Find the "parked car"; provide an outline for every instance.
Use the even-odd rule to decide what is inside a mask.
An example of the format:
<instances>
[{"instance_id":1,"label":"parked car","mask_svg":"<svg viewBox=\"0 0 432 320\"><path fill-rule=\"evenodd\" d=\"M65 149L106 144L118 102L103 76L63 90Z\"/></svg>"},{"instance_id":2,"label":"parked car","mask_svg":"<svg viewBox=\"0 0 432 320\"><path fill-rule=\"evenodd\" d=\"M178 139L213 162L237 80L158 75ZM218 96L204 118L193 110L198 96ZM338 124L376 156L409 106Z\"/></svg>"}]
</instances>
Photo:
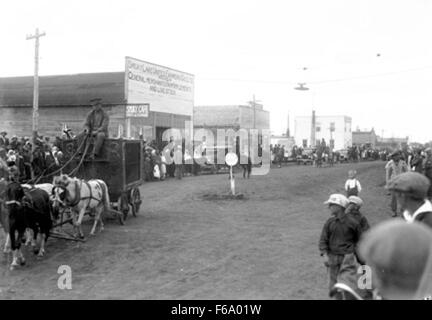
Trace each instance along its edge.
<instances>
[{"instance_id":1,"label":"parked car","mask_svg":"<svg viewBox=\"0 0 432 320\"><path fill-rule=\"evenodd\" d=\"M344 162L348 162L348 150L346 149L343 149L335 151L338 155L339 153L339 159L338 159L340 163Z\"/></svg>"},{"instance_id":2,"label":"parked car","mask_svg":"<svg viewBox=\"0 0 432 320\"><path fill-rule=\"evenodd\" d=\"M313 156L315 149L311 148L306 148L302 150L302 155L297 156L297 165L304 164L302 165L313 164L314 159Z\"/></svg>"}]
</instances>

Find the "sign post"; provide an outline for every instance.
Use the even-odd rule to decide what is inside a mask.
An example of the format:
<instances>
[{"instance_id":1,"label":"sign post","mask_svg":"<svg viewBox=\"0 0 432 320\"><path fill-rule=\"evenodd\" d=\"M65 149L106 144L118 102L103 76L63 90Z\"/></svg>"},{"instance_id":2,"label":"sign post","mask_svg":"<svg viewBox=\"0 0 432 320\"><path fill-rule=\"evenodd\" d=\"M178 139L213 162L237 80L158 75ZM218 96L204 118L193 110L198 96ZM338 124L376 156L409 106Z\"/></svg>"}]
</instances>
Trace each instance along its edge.
<instances>
[{"instance_id":1,"label":"sign post","mask_svg":"<svg viewBox=\"0 0 432 320\"><path fill-rule=\"evenodd\" d=\"M235 166L237 164L238 160L238 158L236 154L232 152L229 152L225 157L225 161L230 168L230 183L232 195L235 196L235 180L233 174L233 166Z\"/></svg>"}]
</instances>

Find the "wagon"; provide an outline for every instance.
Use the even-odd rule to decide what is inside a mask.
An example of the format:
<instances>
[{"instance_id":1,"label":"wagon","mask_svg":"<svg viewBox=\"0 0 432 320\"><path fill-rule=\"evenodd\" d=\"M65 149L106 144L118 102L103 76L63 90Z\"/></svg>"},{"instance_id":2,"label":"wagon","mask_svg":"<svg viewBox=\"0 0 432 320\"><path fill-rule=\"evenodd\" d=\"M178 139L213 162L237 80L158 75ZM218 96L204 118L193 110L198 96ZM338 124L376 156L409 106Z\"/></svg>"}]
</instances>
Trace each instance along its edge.
<instances>
[{"instance_id":1,"label":"wagon","mask_svg":"<svg viewBox=\"0 0 432 320\"><path fill-rule=\"evenodd\" d=\"M100 157L93 160L86 159L85 154L79 154L77 140L64 140L62 143L62 150L67 164L62 171L69 174L71 171L74 176L87 180L94 179L101 179L107 183L111 205L119 212L118 217L121 224L123 225L130 210L135 218L142 202L139 187L144 180L143 145L143 141L139 140L119 139L110 139L105 139ZM87 150L92 150L93 146L91 141Z\"/></svg>"}]
</instances>

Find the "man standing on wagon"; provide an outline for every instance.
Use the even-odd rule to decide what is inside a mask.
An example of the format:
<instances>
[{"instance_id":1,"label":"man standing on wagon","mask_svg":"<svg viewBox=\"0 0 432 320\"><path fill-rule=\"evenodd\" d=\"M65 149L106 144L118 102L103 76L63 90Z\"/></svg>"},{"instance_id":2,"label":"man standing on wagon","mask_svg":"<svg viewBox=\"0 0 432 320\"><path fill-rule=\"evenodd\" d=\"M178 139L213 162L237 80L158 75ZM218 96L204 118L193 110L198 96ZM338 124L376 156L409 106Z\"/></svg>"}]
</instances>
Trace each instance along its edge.
<instances>
[{"instance_id":1,"label":"man standing on wagon","mask_svg":"<svg viewBox=\"0 0 432 320\"><path fill-rule=\"evenodd\" d=\"M83 134L88 135L94 138L94 146L89 158L93 159L100 156L101 149L103 145L105 138L108 138L108 133L109 117L107 113L102 109L102 98L95 98L89 101L92 106L92 110L88 113L84 125L84 130Z\"/></svg>"}]
</instances>

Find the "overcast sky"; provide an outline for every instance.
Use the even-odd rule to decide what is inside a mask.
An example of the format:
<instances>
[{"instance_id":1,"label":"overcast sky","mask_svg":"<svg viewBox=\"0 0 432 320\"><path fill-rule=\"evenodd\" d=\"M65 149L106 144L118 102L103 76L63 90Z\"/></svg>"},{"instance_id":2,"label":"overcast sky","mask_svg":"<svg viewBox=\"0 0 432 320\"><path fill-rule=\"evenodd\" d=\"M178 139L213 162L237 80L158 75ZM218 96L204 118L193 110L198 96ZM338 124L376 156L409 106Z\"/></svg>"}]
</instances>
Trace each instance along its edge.
<instances>
[{"instance_id":1,"label":"overcast sky","mask_svg":"<svg viewBox=\"0 0 432 320\"><path fill-rule=\"evenodd\" d=\"M410 136L411 141L425 142L431 140L432 100L432 2L427 0L349 1L343 0L263 1L217 0L112 1L79 0L69 1L34 0L28 1L1 1L0 38L2 42L0 53L0 77L33 75L34 41L26 41L26 34L34 33L36 26L47 35L41 39L40 56L40 75L114 71L124 71L125 55L195 74L195 105L243 104L255 95L270 113L271 128L274 133L284 133L289 111L292 130L295 116L309 115L314 107L318 115L345 115L353 117L353 128L368 129L374 128L378 135L401 137ZM293 89L298 82L306 82L310 91L298 91Z\"/></svg>"}]
</instances>

